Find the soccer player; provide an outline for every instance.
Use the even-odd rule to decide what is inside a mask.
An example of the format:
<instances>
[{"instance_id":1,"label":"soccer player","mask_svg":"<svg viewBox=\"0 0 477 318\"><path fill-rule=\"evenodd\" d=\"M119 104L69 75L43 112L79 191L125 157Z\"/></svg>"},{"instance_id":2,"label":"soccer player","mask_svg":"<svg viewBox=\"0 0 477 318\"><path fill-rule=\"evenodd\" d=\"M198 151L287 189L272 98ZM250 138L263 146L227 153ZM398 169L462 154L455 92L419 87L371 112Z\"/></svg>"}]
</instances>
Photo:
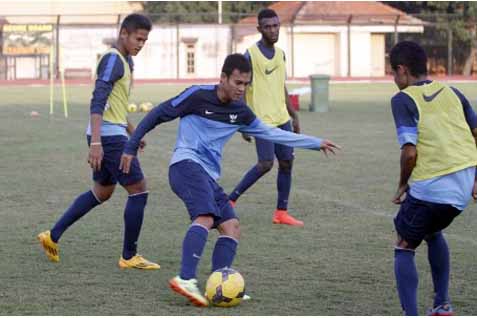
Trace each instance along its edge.
<instances>
[{"instance_id":1,"label":"soccer player","mask_svg":"<svg viewBox=\"0 0 477 318\"><path fill-rule=\"evenodd\" d=\"M477 133L477 117L464 95L456 89L427 78L427 58L423 49L415 42L403 41L394 46L390 53L390 63L393 70L395 83L401 91L391 99L392 111L397 130L398 140L401 147L401 169L398 187L392 201L401 205L394 222L398 236L395 249L395 274L400 301L405 315L418 315L417 295L418 283L418 275L414 258L416 249L424 239L428 246L428 259L431 269L435 295L433 307L427 313L431 315L452 315L453 311L448 294L450 265L449 260L449 249L442 231L463 211L472 196L477 199L476 175L477 153L476 147ZM409 186L409 179L413 181Z\"/></svg>"},{"instance_id":2,"label":"soccer player","mask_svg":"<svg viewBox=\"0 0 477 318\"><path fill-rule=\"evenodd\" d=\"M293 108L289 100L287 89L285 85L286 74L285 53L273 45L278 41L280 25L279 17L272 9L264 9L259 12L257 29L261 34L261 40L248 49L245 54L252 64L252 81L246 92L246 102L251 108L257 117L267 124L286 131L301 132L297 113ZM241 195L264 175L272 169L275 156L278 161L277 189L278 195L276 208L272 221L276 224L284 224L294 226L304 226L303 222L295 218L288 213L288 201L291 188L292 175L291 174L294 156L293 148L287 145L277 144L262 138L255 138L255 142L258 159L258 163L250 169L228 197L234 206ZM251 138L245 134L243 138L251 143Z\"/></svg>"},{"instance_id":3,"label":"soccer player","mask_svg":"<svg viewBox=\"0 0 477 318\"><path fill-rule=\"evenodd\" d=\"M221 172L221 161L224 144L238 131L271 141L296 147L334 152L337 146L329 141L293 133L266 125L259 120L243 101L243 95L251 77L249 61L241 54L232 54L225 59L219 85L192 86L179 95L164 102L154 109L142 120L126 145L121 161L121 167L124 173L128 173L144 135L157 125L180 117L177 140L169 169L169 180L171 188L185 204L192 222L185 235L182 248L182 259L180 273L169 281L171 289L188 298L195 306L208 306L208 301L197 288L196 271L210 230L215 227L220 234L216 242L212 257L212 271L226 267L230 267L235 256L240 235L239 220L227 196L217 182Z\"/></svg>"},{"instance_id":4,"label":"soccer player","mask_svg":"<svg viewBox=\"0 0 477 318\"><path fill-rule=\"evenodd\" d=\"M125 225L123 250L119 262L120 268L159 269L159 265L149 261L137 254L137 244L142 224L148 193L145 180L139 163L136 157L131 164L131 170L129 174L122 173L119 169L121 155L129 135L133 133L135 128L127 119L127 110L132 78L133 62L131 56L137 55L147 41L152 25L148 18L139 14L131 14L124 19L115 45L103 54L98 63L95 86L93 93L90 110L90 120L87 130L87 140L89 147L89 154L88 161L93 171L92 176L94 183L93 189L81 194L64 213L51 230L40 233L38 237L50 261L56 262L60 261L58 242L64 232L70 226L95 207L109 199L114 191L117 183L124 187L129 194L124 211L124 219ZM139 146L144 147L145 143L141 141Z\"/></svg>"}]
</instances>

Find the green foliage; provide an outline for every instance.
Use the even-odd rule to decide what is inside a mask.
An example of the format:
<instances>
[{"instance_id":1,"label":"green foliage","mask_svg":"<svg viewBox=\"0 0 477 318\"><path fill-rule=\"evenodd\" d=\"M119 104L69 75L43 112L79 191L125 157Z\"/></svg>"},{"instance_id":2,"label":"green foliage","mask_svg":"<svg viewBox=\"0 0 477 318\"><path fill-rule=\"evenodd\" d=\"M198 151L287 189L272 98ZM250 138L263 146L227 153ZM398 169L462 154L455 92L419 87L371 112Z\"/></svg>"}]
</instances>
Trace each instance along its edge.
<instances>
[{"instance_id":1,"label":"green foliage","mask_svg":"<svg viewBox=\"0 0 477 318\"><path fill-rule=\"evenodd\" d=\"M473 1L466 2L458 1L399 1L397 2L385 2L386 4L399 9L407 13L413 14L427 22L433 23L425 27L425 32L423 36L415 34L408 34L404 37L410 40L416 40L423 45L428 47L429 51L436 55L447 55L448 28L452 31L453 39L453 47L459 49L454 51L454 61L463 68L465 63L469 68L469 63L471 63L472 55L477 45L476 40L477 23L476 19L477 15L477 2ZM471 70L467 69L462 72L468 72Z\"/></svg>"},{"instance_id":2,"label":"green foliage","mask_svg":"<svg viewBox=\"0 0 477 318\"><path fill-rule=\"evenodd\" d=\"M145 10L155 22L162 23L218 23L218 1L152 1L145 3ZM241 19L250 15L256 14L258 10L273 3L265 1L222 1L223 23L233 23L237 22Z\"/></svg>"}]
</instances>

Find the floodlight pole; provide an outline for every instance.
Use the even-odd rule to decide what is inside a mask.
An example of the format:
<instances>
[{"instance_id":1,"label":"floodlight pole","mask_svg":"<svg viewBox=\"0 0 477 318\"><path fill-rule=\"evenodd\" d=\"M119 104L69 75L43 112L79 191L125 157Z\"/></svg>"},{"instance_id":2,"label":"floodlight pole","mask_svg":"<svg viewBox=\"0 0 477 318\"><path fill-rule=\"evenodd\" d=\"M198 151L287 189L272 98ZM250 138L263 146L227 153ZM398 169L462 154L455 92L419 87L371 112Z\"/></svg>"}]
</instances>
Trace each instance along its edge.
<instances>
[{"instance_id":1,"label":"floodlight pole","mask_svg":"<svg viewBox=\"0 0 477 318\"><path fill-rule=\"evenodd\" d=\"M348 65L347 76L350 77L351 75L351 25L353 16L351 14L348 18L347 23L347 39L348 45L347 49L348 49L347 55Z\"/></svg>"},{"instance_id":2,"label":"floodlight pole","mask_svg":"<svg viewBox=\"0 0 477 318\"><path fill-rule=\"evenodd\" d=\"M222 24L222 1L218 1L218 24Z\"/></svg>"}]
</instances>

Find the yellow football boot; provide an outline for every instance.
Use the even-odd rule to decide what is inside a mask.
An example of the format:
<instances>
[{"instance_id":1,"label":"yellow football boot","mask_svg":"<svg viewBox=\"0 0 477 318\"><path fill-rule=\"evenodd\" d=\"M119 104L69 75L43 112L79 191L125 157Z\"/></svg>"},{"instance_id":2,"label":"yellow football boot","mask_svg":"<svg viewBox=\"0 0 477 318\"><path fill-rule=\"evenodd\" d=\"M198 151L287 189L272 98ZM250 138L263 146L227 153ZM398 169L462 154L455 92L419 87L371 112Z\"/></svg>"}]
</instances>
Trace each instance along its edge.
<instances>
[{"instance_id":1,"label":"yellow football boot","mask_svg":"<svg viewBox=\"0 0 477 318\"><path fill-rule=\"evenodd\" d=\"M41 244L46 254L50 261L54 262L58 262L60 261L58 244L54 242L51 238L51 236L50 231L45 231L40 233L37 237Z\"/></svg>"},{"instance_id":2,"label":"yellow football boot","mask_svg":"<svg viewBox=\"0 0 477 318\"><path fill-rule=\"evenodd\" d=\"M126 261L122 256L120 259L118 264L121 269L129 269L131 268L147 270L155 270L160 269L160 265L156 263L147 260L142 256L137 254L130 259Z\"/></svg>"}]
</instances>

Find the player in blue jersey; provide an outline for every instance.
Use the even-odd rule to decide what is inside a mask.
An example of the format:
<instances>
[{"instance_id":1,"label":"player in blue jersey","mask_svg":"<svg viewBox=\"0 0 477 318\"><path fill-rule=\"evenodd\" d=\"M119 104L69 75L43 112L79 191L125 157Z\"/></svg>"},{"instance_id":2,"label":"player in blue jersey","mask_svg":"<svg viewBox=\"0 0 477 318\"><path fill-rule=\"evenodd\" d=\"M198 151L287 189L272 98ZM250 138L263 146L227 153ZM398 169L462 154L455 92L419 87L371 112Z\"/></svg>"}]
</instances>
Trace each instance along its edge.
<instances>
[{"instance_id":1,"label":"player in blue jersey","mask_svg":"<svg viewBox=\"0 0 477 318\"><path fill-rule=\"evenodd\" d=\"M291 105L285 83L286 77L285 53L275 45L279 37L280 23L279 18L275 11L267 8L260 11L258 15L258 24L257 29L261 34L261 39L247 50L245 55L249 60L252 67L252 80L246 92L245 100L258 118L267 124L287 131L300 132L300 128L298 114ZM272 169L275 157L278 161L278 171L276 184L277 190L277 200L276 209L273 215L272 222L276 224L283 224L293 226L303 226L304 222L297 219L288 213L288 201L291 189L294 154L293 148L285 145L277 144L261 138L255 138L256 150L258 161L245 175L229 196L231 202L234 206L237 200L254 184L263 176ZM251 142L251 138L244 134L244 139Z\"/></svg>"},{"instance_id":2,"label":"player in blue jersey","mask_svg":"<svg viewBox=\"0 0 477 318\"><path fill-rule=\"evenodd\" d=\"M133 133L135 128L127 118L127 111L132 75L133 65L131 56L137 55L147 41L152 25L148 18L139 14L131 14L124 19L121 26L119 36L114 47L108 50L100 59L97 66L96 79L90 110L90 121L87 131L87 140L89 147L89 154L88 161L93 171L93 189L81 194L64 213L51 230L40 233L38 237L49 259L55 262L60 261L58 242L65 230L95 207L109 199L113 193L117 183L124 187L129 194L124 211L124 219L125 225L123 250L119 262L120 268L159 269L159 265L149 261L137 253L137 244L142 224L148 193L146 186L146 182L137 158L131 164L131 170L129 174L124 174L119 170L120 158L129 135ZM145 146L145 142L140 142L141 149Z\"/></svg>"},{"instance_id":3,"label":"player in blue jersey","mask_svg":"<svg viewBox=\"0 0 477 318\"><path fill-rule=\"evenodd\" d=\"M390 52L390 62L393 70L395 82L401 91L391 99L392 111L397 130L398 140L401 147L401 172L397 191L392 201L401 205L394 222L398 237L395 249L395 274L400 301L405 315L418 315L417 295L418 285L418 275L415 263L415 250L423 240L428 244L428 259L431 269L435 295L433 307L427 313L431 315L453 315L448 292L450 266L449 259L449 249L442 231L464 210L471 198L477 199L475 176L477 160L477 117L468 101L458 89L427 79L427 58L423 49L414 42L405 41L397 44Z\"/></svg>"},{"instance_id":4,"label":"player in blue jersey","mask_svg":"<svg viewBox=\"0 0 477 318\"><path fill-rule=\"evenodd\" d=\"M144 135L157 125L180 117L177 139L169 170L169 180L171 188L186 205L191 221L183 242L180 274L169 281L170 287L176 292L186 297L196 306L208 306L208 301L200 292L197 286L196 273L197 267L207 240L209 230L216 228L220 234L215 245L212 257L212 271L221 268L230 267L235 256L240 235L239 220L225 193L217 182L221 172L221 163L223 148L226 142L238 131L278 143L296 147L333 152L338 147L329 141L285 131L262 123L243 101L245 89L250 80L250 64L242 54L232 54L226 58L223 66L219 85L192 86L179 95L164 102L150 112L140 123L125 148L121 161L121 167L124 173L128 173Z\"/></svg>"}]
</instances>

